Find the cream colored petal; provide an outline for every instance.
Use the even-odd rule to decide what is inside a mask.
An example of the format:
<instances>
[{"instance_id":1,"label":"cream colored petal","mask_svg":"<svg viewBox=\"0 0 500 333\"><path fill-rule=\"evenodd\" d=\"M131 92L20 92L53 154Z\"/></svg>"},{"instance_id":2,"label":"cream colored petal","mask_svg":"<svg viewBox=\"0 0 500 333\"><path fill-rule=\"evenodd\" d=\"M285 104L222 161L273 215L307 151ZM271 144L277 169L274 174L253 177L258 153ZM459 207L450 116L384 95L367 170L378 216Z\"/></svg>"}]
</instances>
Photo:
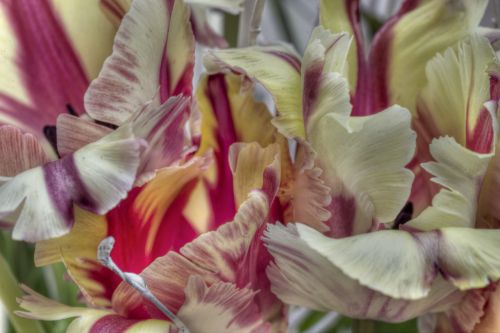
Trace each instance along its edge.
<instances>
[{"instance_id":1,"label":"cream colored petal","mask_svg":"<svg viewBox=\"0 0 500 333\"><path fill-rule=\"evenodd\" d=\"M314 230L302 225L290 224L286 226L274 225L268 227L264 240L275 261L268 269L268 275L272 283L272 290L286 303L299 305L323 311L335 311L354 318L368 318L393 322L408 320L422 314L437 311L444 311L461 299L464 295L441 277L437 277L433 283L428 296L417 300L410 300L391 298L366 286L351 278L330 261L333 256L337 257L343 261L346 256L352 258L354 247L349 248L348 252L330 253L323 255L316 251L309 241L304 239L298 229L307 229L319 237L313 241L321 242L328 240L332 243L338 241L323 236ZM368 266L363 266L359 261L359 268L366 268L364 277L368 278L376 271L383 274L376 277L390 280L401 287L399 272L403 268L390 260L391 257L383 257L384 253L377 252L375 248L365 243L365 253L371 251L371 253L359 257ZM379 255L378 263L387 266L393 265L388 271L382 272L383 268L378 268L368 261ZM402 256L406 255L393 248L395 257L398 253ZM347 246L352 241L348 239L343 243ZM389 247L394 243L390 242L385 245Z\"/></svg>"},{"instance_id":2,"label":"cream colored petal","mask_svg":"<svg viewBox=\"0 0 500 333\"><path fill-rule=\"evenodd\" d=\"M357 86L358 78L358 72L363 70L366 65L364 58L363 45L364 43L359 20L357 16L359 9L359 1L327 0L320 0L320 24L323 28L327 29L333 33L340 33L345 32L355 37L356 42L348 46L348 53L347 60L349 65L346 77L349 84L349 91L354 92ZM365 78L361 77L358 79L362 80Z\"/></svg>"},{"instance_id":3,"label":"cream colored petal","mask_svg":"<svg viewBox=\"0 0 500 333\"><path fill-rule=\"evenodd\" d=\"M372 59L371 67L378 62L385 62L385 75L387 82L387 106L396 103L408 108L414 115L416 111L416 99L419 92L426 85L425 67L428 61L438 52L442 52L447 48L454 45L474 30L477 26L483 14L488 1L484 0L473 1L463 0L438 0L423 2L416 8L403 16L377 36L379 53L371 53ZM379 52L386 52L385 56Z\"/></svg>"},{"instance_id":4,"label":"cream colored petal","mask_svg":"<svg viewBox=\"0 0 500 333\"><path fill-rule=\"evenodd\" d=\"M432 206L427 208L418 216L404 225L406 226L427 231L444 227L474 227L479 194L484 176L492 155L488 154L477 154L459 145L452 137L442 137L433 141L429 150L436 161L423 164L424 168L433 176L432 181L444 187L432 200Z\"/></svg>"},{"instance_id":5,"label":"cream colored petal","mask_svg":"<svg viewBox=\"0 0 500 333\"><path fill-rule=\"evenodd\" d=\"M480 152L490 152L493 139L492 131L494 123L483 104L493 98L490 95L490 77L488 70L492 64L497 62L496 56L487 39L474 34L470 39L464 41L454 48L448 48L444 53L436 55L426 66L426 75L428 83L423 89L418 101L417 121L435 137L446 135L452 136L462 145Z\"/></svg>"},{"instance_id":6,"label":"cream colored petal","mask_svg":"<svg viewBox=\"0 0 500 333\"><path fill-rule=\"evenodd\" d=\"M318 165L324 172L323 178L325 182L332 190L332 197L334 204L340 200L353 201L354 211L350 221L344 221L353 234L368 231L371 227L374 219L382 223L392 222L404 205L409 195L413 176L405 167L412 157L415 147L415 135L409 126L411 118L408 111L398 105L372 116L356 118L351 118L349 125L354 130L349 130L344 127L330 114L323 117L311 134L311 145L318 155ZM336 213L334 205L331 211L333 217Z\"/></svg>"},{"instance_id":7,"label":"cream colored petal","mask_svg":"<svg viewBox=\"0 0 500 333\"><path fill-rule=\"evenodd\" d=\"M297 55L287 47L279 46L273 46L271 47L255 47L240 49L210 51L204 58L204 62L209 72L226 72L231 71L245 74L251 78L261 83L273 96L279 116L273 120L274 125L278 128L281 133L288 137L305 137L302 112L301 107L300 84L300 61Z\"/></svg>"}]
</instances>

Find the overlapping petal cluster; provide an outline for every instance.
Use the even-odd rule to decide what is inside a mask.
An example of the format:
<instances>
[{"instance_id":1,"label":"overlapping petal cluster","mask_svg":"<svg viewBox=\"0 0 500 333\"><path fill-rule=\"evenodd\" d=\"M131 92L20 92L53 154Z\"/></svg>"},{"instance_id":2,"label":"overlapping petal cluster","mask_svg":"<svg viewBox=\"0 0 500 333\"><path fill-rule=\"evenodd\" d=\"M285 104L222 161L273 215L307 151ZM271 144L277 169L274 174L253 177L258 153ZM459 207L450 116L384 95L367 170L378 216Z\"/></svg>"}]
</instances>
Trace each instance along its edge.
<instances>
[{"instance_id":1,"label":"overlapping petal cluster","mask_svg":"<svg viewBox=\"0 0 500 333\"><path fill-rule=\"evenodd\" d=\"M23 92L17 95L0 92L0 109L8 122L22 127L0 126L0 226L13 228L13 238L36 243L35 263L41 266L63 261L72 280L79 286L87 307L73 308L54 302L31 290L20 302L25 317L48 320L76 317L67 332L175 332L179 330L149 298L98 262L97 250L102 239L111 236L116 240L111 256L121 271L137 274L160 303L171 311L192 332L285 332L287 304L338 312L353 317L398 322L428 314L421 329L471 332L485 312L487 302L500 278L500 205L496 202L500 187L499 160L497 149L500 64L490 41L477 28L488 1L482 0L406 0L399 11L378 31L368 52L360 29L358 1L320 0L320 25L314 29L302 57L285 44L226 49L222 38L207 28L201 1L164 0L100 1L110 22L106 31L115 38L111 54L104 62L106 51L91 58L67 37L71 31L49 1L40 1L34 10L29 0L2 2L17 38L17 75ZM204 56L205 74L193 81L196 40L222 49L210 49ZM253 97L256 82L264 87L274 100L275 113ZM238 11L242 1L215 1L211 6ZM21 14L34 11L31 25ZM46 43L32 36L38 27ZM93 43L107 44L104 32ZM33 58L33 49L47 56L43 59Z\"/></svg>"}]
</instances>

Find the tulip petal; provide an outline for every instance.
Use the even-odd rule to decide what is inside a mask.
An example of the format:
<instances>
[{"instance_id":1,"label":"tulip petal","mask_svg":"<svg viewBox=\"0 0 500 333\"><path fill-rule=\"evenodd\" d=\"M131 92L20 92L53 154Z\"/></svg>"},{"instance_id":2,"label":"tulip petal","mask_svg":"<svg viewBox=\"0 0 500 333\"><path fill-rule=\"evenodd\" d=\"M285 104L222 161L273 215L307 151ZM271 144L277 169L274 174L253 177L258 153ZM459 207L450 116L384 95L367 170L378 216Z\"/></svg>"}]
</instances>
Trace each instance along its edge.
<instances>
[{"instance_id":1,"label":"tulip petal","mask_svg":"<svg viewBox=\"0 0 500 333\"><path fill-rule=\"evenodd\" d=\"M178 311L184 302L182 291L187 284L190 276L195 275L201 276L205 282L210 284L220 281L235 283L237 287L242 288L247 286L249 281L244 279L251 278L246 270L246 266L240 267L246 256L257 258L258 252L250 254L248 252L258 229L266 222L269 208L268 197L263 193L255 190L241 206L233 222L226 223L215 231L203 234L180 250L181 255L171 251L164 256L157 259L141 273L148 286L155 296L174 313ZM113 299L113 307L123 315L139 311L142 297L128 285L122 283L115 292ZM146 304L149 313L156 318L163 318L162 314L154 307ZM243 279L243 285L238 285L239 279ZM165 275L170 278L165 280ZM241 269L242 275L238 274Z\"/></svg>"},{"instance_id":2,"label":"tulip petal","mask_svg":"<svg viewBox=\"0 0 500 333\"><path fill-rule=\"evenodd\" d=\"M201 203L202 199L210 210L210 215L205 223L205 230L212 230L233 218L237 208L232 175L229 162L231 145L237 142L257 142L260 146L265 147L274 142L279 143L282 147L286 147L285 139L277 133L271 122L272 117L264 103L256 101L253 95L253 84L243 76L216 74L202 77L197 90L196 99L201 115L201 137L200 148L196 154L200 155L212 150L216 161L209 168L205 176L205 180L202 188L204 196L199 198ZM238 200L246 198L246 194L239 196ZM222 196L225 200L221 201Z\"/></svg>"},{"instance_id":3,"label":"tulip petal","mask_svg":"<svg viewBox=\"0 0 500 333\"><path fill-rule=\"evenodd\" d=\"M445 137L433 140L430 146L430 151L436 162L423 163L423 167L435 177L430 180L444 187L432 200L432 206L427 208L418 216L405 224L405 226L425 231L446 227L474 227L477 213L477 200L485 173L492 156L491 154L477 154L459 145L453 138Z\"/></svg>"},{"instance_id":4,"label":"tulip petal","mask_svg":"<svg viewBox=\"0 0 500 333\"><path fill-rule=\"evenodd\" d=\"M323 170L316 166L317 155L308 142L299 140L295 160L292 181L287 181L281 189L280 198L285 208L284 219L287 222L300 221L322 232L330 231L329 226L324 223L329 220L332 216L328 208L332 200L330 189L321 178Z\"/></svg>"},{"instance_id":5,"label":"tulip petal","mask_svg":"<svg viewBox=\"0 0 500 333\"><path fill-rule=\"evenodd\" d=\"M197 42L212 48L227 48L228 44L224 37L220 35L213 29L208 20L208 9L204 7L198 7L194 6L196 7L191 7L191 21L193 32Z\"/></svg>"},{"instance_id":6,"label":"tulip petal","mask_svg":"<svg viewBox=\"0 0 500 333\"><path fill-rule=\"evenodd\" d=\"M417 96L426 83L425 70L426 63L436 54L453 45L465 37L478 25L487 5L488 1L484 0L472 1L463 0L443 1L419 1L407 0L396 15L379 30L375 38L371 49L369 63L371 74L370 90L372 99L371 112L377 112L395 103L402 105L415 114ZM433 42L428 42L431 35Z\"/></svg>"},{"instance_id":7,"label":"tulip petal","mask_svg":"<svg viewBox=\"0 0 500 333\"><path fill-rule=\"evenodd\" d=\"M99 242L107 236L113 236L116 242L113 252L114 261L124 271L138 273L144 269L156 258L171 250L177 250L198 235L196 228L182 215L186 202L193 189L192 184L205 169L206 159L195 158L183 166L174 166L160 170L154 179L141 188L132 190L124 200L104 217L78 209L75 212L75 225L69 234L62 237L37 243L35 257L36 266L42 266L59 262L63 262L74 282L78 284L87 301L94 306L109 306L113 292L121 281L109 271L96 262L96 255Z\"/></svg>"},{"instance_id":8,"label":"tulip petal","mask_svg":"<svg viewBox=\"0 0 500 333\"><path fill-rule=\"evenodd\" d=\"M395 230L386 230L340 239L332 239L300 223L297 228L300 237L312 248L325 257L350 277L357 280L362 284L394 298L417 299L427 296L438 271L461 290L486 287L491 281L500 280L500 269L498 247L500 232L488 230L461 228L445 228L425 233L412 233Z\"/></svg>"},{"instance_id":9,"label":"tulip petal","mask_svg":"<svg viewBox=\"0 0 500 333\"><path fill-rule=\"evenodd\" d=\"M65 156L72 153L88 144L96 141L113 131L110 128L96 123L90 120L84 118L66 114L61 114L57 119L56 129L57 131L57 151L60 156Z\"/></svg>"},{"instance_id":10,"label":"tulip petal","mask_svg":"<svg viewBox=\"0 0 500 333\"><path fill-rule=\"evenodd\" d=\"M86 308L72 307L64 305L49 299L24 286L23 288L27 294L19 300L20 307L25 311L17 311L16 314L30 319L45 320L60 320L74 317L78 317L69 324L66 331L68 333L80 333L85 332L89 333L116 332L128 332L132 333L149 332L155 333L176 332L176 328L166 321L150 319L151 320L131 320L117 315L111 311Z\"/></svg>"},{"instance_id":11,"label":"tulip petal","mask_svg":"<svg viewBox=\"0 0 500 333\"><path fill-rule=\"evenodd\" d=\"M191 95L191 90L194 58L194 39L189 21L189 9L182 1L176 0L173 4L165 0L134 1L131 9L124 18L115 39L113 53L106 61L98 78L92 82L85 96L85 106L91 117L97 120L117 125L121 125L147 102L156 96L159 89L159 101L164 102L168 97L180 94Z\"/></svg>"},{"instance_id":12,"label":"tulip petal","mask_svg":"<svg viewBox=\"0 0 500 333\"><path fill-rule=\"evenodd\" d=\"M86 301L91 305L97 307L109 307L112 290L109 290L106 285L99 280L101 267L97 260L97 250L100 240L106 237L107 233L106 218L75 207L75 223L72 230L68 234L58 238L41 241L36 243L35 258L35 263L37 267L63 262L71 279L78 285Z\"/></svg>"},{"instance_id":13,"label":"tulip petal","mask_svg":"<svg viewBox=\"0 0 500 333\"><path fill-rule=\"evenodd\" d=\"M13 178L0 179L0 217L11 222L17 221L13 234L13 238L31 241L36 241L61 236L69 231L73 223L73 203L100 215L106 213L125 197L136 181L137 177L142 177L150 160L148 154L157 144L158 133L167 126L163 121L174 113L184 109L187 99L180 97L171 99L158 108L146 108L117 130L97 141L83 147L74 153L39 167L25 171Z\"/></svg>"},{"instance_id":14,"label":"tulip petal","mask_svg":"<svg viewBox=\"0 0 500 333\"><path fill-rule=\"evenodd\" d=\"M366 74L366 64L363 46L364 42L361 29L359 11L359 1L332 0L320 0L320 25L326 29L333 33L339 33L346 32L355 38L355 43L348 48L348 53L347 60L349 64L348 72L346 76L348 80L351 93L355 95L356 91L363 92ZM361 101L360 97L355 99L354 105L358 105Z\"/></svg>"},{"instance_id":15,"label":"tulip petal","mask_svg":"<svg viewBox=\"0 0 500 333\"><path fill-rule=\"evenodd\" d=\"M411 118L408 111L398 106L394 106L376 115L351 119L349 125L353 130L343 127L331 113L322 117L311 134L310 142L318 157L318 167L324 171L322 178L331 189L332 200L328 208L333 216L326 222L335 238L369 231L373 223L383 223L392 222L404 205L409 195L413 176L411 172L403 167L412 159L415 145L415 136L410 127Z\"/></svg>"},{"instance_id":16,"label":"tulip petal","mask_svg":"<svg viewBox=\"0 0 500 333\"><path fill-rule=\"evenodd\" d=\"M43 149L33 135L27 133L23 134L21 130L11 126L0 126L0 158L2 162L0 165L0 176L13 177L19 173L44 164L50 161L49 160Z\"/></svg>"},{"instance_id":17,"label":"tulip petal","mask_svg":"<svg viewBox=\"0 0 500 333\"><path fill-rule=\"evenodd\" d=\"M263 328L262 317L259 315L257 306L253 301L256 292L248 288L238 289L233 283L218 282L208 287L200 276L191 276L188 281L185 289L186 297L186 301L180 309L178 313L179 318L185 322L191 333L216 332L226 333L237 332L254 332L259 327Z\"/></svg>"},{"instance_id":18,"label":"tulip petal","mask_svg":"<svg viewBox=\"0 0 500 333\"><path fill-rule=\"evenodd\" d=\"M273 119L273 123L281 133L290 138L297 137L304 137L304 131L303 118L301 110L300 89L300 61L295 52L284 46L272 46L268 47L255 47L239 49L210 51L204 58L204 64L209 72L231 71L236 73L243 74L261 83L273 96L276 106L278 114L277 118Z\"/></svg>"},{"instance_id":19,"label":"tulip petal","mask_svg":"<svg viewBox=\"0 0 500 333\"><path fill-rule=\"evenodd\" d=\"M491 151L494 140L494 125L496 121L483 105L492 98L490 94L490 76L487 69L496 62L496 54L486 39L474 34L470 39L462 42L455 48L448 48L443 54L439 54L428 63L426 69L428 83L423 89L418 102L417 119L417 130L426 131L421 135L424 139L446 135L452 136L462 145L480 153L487 153Z\"/></svg>"},{"instance_id":20,"label":"tulip petal","mask_svg":"<svg viewBox=\"0 0 500 333\"><path fill-rule=\"evenodd\" d=\"M321 27L318 27L313 31L304 55L302 66L302 83L301 87L302 95L302 109L307 132L310 133L314 123L327 113L335 114L342 123L346 123L351 111L347 82L339 77L345 77L349 66L347 64L347 56L351 40L347 34L332 34ZM335 103L341 103L337 106ZM341 96L346 98L339 98Z\"/></svg>"},{"instance_id":21,"label":"tulip petal","mask_svg":"<svg viewBox=\"0 0 500 333\"><path fill-rule=\"evenodd\" d=\"M280 179L279 158L279 146L276 144L272 144L265 148L260 147L258 143L253 142L248 144L244 143L236 143L231 146L229 154L230 166L233 173L233 185L236 202L238 207L247 199L248 195L252 190L271 187L267 192L269 197L274 197L276 194L276 180Z\"/></svg>"},{"instance_id":22,"label":"tulip petal","mask_svg":"<svg viewBox=\"0 0 500 333\"><path fill-rule=\"evenodd\" d=\"M268 269L268 275L272 283L272 290L283 301L289 304L296 304L323 311L337 311L345 315L357 318L369 318L386 321L397 322L408 320L424 313L445 310L463 298L463 293L458 291L449 283L440 277L435 279L428 297L415 300L395 299L369 288L350 278L340 269L329 260L334 256L342 260L345 254L351 256L353 248L349 248L346 252L340 252L322 255L314 249L308 241L304 240L298 229L307 230L325 241L332 242L342 241L346 245L354 237L336 240L323 236L315 230L299 224L290 224L286 225L269 225L264 240L275 261ZM365 243L365 252L371 252L373 256L379 256L379 261L390 262L388 258ZM400 272L399 267L394 264L393 268L397 273L386 272L388 277L398 280ZM367 268L366 275L374 274ZM411 256L406 253L399 253L403 256ZM393 244L392 239L386 246ZM392 247L395 252L400 251Z\"/></svg>"},{"instance_id":23,"label":"tulip petal","mask_svg":"<svg viewBox=\"0 0 500 333\"><path fill-rule=\"evenodd\" d=\"M17 221L13 233L13 238L29 241L36 241L61 236L69 231L73 223L73 202L100 214L104 213L110 209L126 196L127 191L132 187L139 164L142 147L141 141L133 138L131 131L123 130L109 135L95 143L88 145L71 155L37 168L28 170L4 182L0 187L1 216Z\"/></svg>"},{"instance_id":24,"label":"tulip petal","mask_svg":"<svg viewBox=\"0 0 500 333\"><path fill-rule=\"evenodd\" d=\"M55 13L60 17L62 25L66 33L81 61L83 67L88 78L92 79L98 76L104 61L111 53L113 42L117 28L111 24L102 11L102 6L98 5L97 1L91 2L84 0L71 1L59 0L48 0L52 1Z\"/></svg>"},{"instance_id":25,"label":"tulip petal","mask_svg":"<svg viewBox=\"0 0 500 333\"><path fill-rule=\"evenodd\" d=\"M111 22L115 27L119 27L121 21L126 14L130 9L132 0L100 0L100 5L104 13Z\"/></svg>"},{"instance_id":26,"label":"tulip petal","mask_svg":"<svg viewBox=\"0 0 500 333\"><path fill-rule=\"evenodd\" d=\"M57 115L66 112L68 104L78 114L84 113L83 97L89 81L79 57L68 36L59 16L56 12L53 4L48 0L34 2L25 0L9 0L1 2L2 22L8 22L10 26L5 28L6 35L2 35L2 45L15 50L5 52L7 57L2 57L2 79L0 91L0 112L6 116L8 121L22 125L40 139L44 138L43 130L44 126L55 123ZM82 16L87 14L83 11Z\"/></svg>"}]
</instances>

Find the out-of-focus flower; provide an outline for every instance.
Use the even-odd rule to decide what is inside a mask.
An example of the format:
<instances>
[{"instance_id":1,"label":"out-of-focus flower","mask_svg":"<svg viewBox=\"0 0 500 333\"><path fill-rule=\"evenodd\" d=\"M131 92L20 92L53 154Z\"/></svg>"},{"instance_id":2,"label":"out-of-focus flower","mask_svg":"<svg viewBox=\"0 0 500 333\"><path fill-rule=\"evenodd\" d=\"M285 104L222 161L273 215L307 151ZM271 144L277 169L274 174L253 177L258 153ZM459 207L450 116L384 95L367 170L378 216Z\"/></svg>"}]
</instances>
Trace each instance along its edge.
<instances>
[{"instance_id":1,"label":"out-of-focus flower","mask_svg":"<svg viewBox=\"0 0 500 333\"><path fill-rule=\"evenodd\" d=\"M492 218L498 208L492 202L497 189L494 158L497 132L498 80L493 68L499 65L495 53L486 39L472 34L485 8L486 1L406 1L399 12L379 31L365 62L356 1L321 1L320 26L314 30L302 60L285 47L280 46L214 51L205 59L209 71L230 71L244 74L258 81L273 95L278 114L273 122L280 132L299 141L293 181L283 186L281 197L290 202L286 222L300 222L269 226L265 240L275 260L268 271L275 292L284 302L324 310L334 310L355 318L370 318L398 322L431 312L446 312L447 318L456 331L471 331L482 314L488 289L482 289L500 278L499 231L479 228L484 215ZM418 148L415 156L415 134L410 127L412 123L418 137ZM432 186L423 170L432 176ZM355 37L352 46L348 32Z\"/></svg>"},{"instance_id":2,"label":"out-of-focus flower","mask_svg":"<svg viewBox=\"0 0 500 333\"><path fill-rule=\"evenodd\" d=\"M85 96L85 107L88 117L58 116L56 150L62 157L56 164L81 156L80 152L102 144L95 140L110 132L101 141L128 128L146 144L140 150L145 157L135 164L132 181L116 201L105 210L91 210L84 195L72 197L66 208L73 215L72 205L74 201L74 228L65 236L36 243L36 265L63 262L72 278L80 288L89 308L72 308L59 304L31 291L19 304L27 311L20 314L28 317L49 320L78 317L68 328L68 332L139 330L156 331L177 330L159 309L109 270L98 263L96 255L99 242L107 236L113 236L116 242L112 255L114 262L123 271L140 275L156 298L186 324L191 332L240 332L284 330L284 306L270 290L270 281L264 273L271 257L261 240L266 225L282 218L281 205L275 197L281 182L281 171L288 163L287 142L270 123L271 116L265 105L253 99L253 84L242 76L217 74L201 77L193 104L189 103L191 97L194 56L194 36L191 29L189 9L183 1L141 0L132 3L130 10L123 18L115 38L113 53L105 62L97 79L92 82ZM98 193L108 197L113 189L107 181L98 178L100 168L92 167L89 182L99 185ZM22 182L21 190L29 191L40 187L23 180L27 173L21 173L10 180L12 186ZM25 148L38 152L42 148L32 144L33 137L16 132ZM62 193L75 182L64 174L57 189ZM102 161L102 153L83 160ZM31 241L49 238L37 233ZM113 162L120 156L120 151L114 150ZM27 168L31 167L31 160L21 160ZM24 204L23 209L35 209L35 205ZM112 173L122 177L122 169ZM42 207L51 207L48 199ZM19 224L22 218L12 214Z\"/></svg>"}]
</instances>

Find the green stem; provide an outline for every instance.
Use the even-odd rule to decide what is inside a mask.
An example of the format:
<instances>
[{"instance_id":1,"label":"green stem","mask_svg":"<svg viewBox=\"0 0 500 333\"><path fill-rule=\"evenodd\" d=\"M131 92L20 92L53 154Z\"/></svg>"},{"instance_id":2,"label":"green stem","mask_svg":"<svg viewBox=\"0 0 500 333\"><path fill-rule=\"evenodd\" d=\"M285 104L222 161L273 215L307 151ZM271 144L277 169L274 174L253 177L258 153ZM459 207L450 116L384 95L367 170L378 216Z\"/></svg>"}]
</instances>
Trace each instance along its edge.
<instances>
[{"instance_id":1,"label":"green stem","mask_svg":"<svg viewBox=\"0 0 500 333\"><path fill-rule=\"evenodd\" d=\"M371 320L370 320L353 319L352 326L352 332L355 333L374 333L375 331L375 321Z\"/></svg>"},{"instance_id":2,"label":"green stem","mask_svg":"<svg viewBox=\"0 0 500 333\"><path fill-rule=\"evenodd\" d=\"M18 305L16 299L19 297L24 296L9 266L4 257L0 253L0 300L6 309L9 319L16 332L45 333L40 323L40 322L33 320L20 317L14 314L14 311L21 310Z\"/></svg>"}]
</instances>

